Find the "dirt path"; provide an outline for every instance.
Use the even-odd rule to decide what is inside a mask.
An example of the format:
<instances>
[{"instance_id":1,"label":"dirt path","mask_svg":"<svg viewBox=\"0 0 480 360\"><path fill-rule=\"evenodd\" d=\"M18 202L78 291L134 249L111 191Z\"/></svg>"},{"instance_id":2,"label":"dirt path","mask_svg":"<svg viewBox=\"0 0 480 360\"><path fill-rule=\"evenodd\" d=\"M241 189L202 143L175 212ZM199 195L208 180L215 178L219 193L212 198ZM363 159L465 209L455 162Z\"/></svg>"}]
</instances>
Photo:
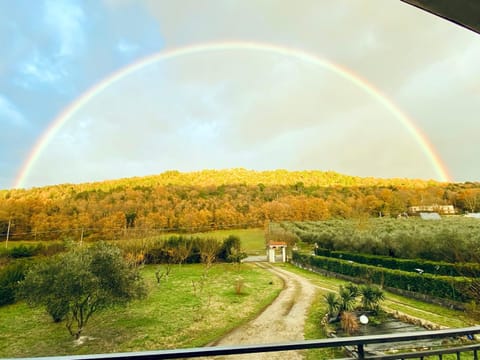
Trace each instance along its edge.
<instances>
[{"instance_id":1,"label":"dirt path","mask_svg":"<svg viewBox=\"0 0 480 360\"><path fill-rule=\"evenodd\" d=\"M211 345L233 345L256 344L285 342L299 340L303 340L305 318L309 307L313 299L317 287L308 281L307 279L293 273L272 266L265 263L257 263L257 265L264 268L280 277L285 282L285 288L270 306L269 306L256 318L243 326L236 329ZM290 352L284 352L257 354L236 356L229 356L227 359L302 359L303 357L300 352L288 351Z\"/></svg>"}]
</instances>

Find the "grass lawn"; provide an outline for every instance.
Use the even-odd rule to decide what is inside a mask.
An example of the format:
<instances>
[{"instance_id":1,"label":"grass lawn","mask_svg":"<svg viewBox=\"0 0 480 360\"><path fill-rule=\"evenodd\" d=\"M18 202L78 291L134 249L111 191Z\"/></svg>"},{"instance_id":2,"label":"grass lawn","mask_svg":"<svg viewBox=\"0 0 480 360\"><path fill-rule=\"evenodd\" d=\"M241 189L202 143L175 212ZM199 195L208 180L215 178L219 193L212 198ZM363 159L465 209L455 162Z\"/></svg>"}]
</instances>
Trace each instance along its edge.
<instances>
[{"instance_id":1,"label":"grass lawn","mask_svg":"<svg viewBox=\"0 0 480 360\"><path fill-rule=\"evenodd\" d=\"M253 229L242 229L222 230L218 230L204 233L192 234L193 236L206 237L212 237L221 241L222 241L230 235L234 235L240 238L241 242L241 246L244 251L249 255L261 255L265 254L265 241L264 230L260 228L255 228Z\"/></svg>"},{"instance_id":2,"label":"grass lawn","mask_svg":"<svg viewBox=\"0 0 480 360\"><path fill-rule=\"evenodd\" d=\"M0 357L25 357L137 351L202 346L216 339L233 328L254 317L277 296L282 287L282 283L277 277L251 264L242 264L239 271L238 266L231 264L217 264L208 271L207 281L201 287L201 278L204 270L203 265L189 265L175 266L168 280L158 285L155 276L156 266L148 266L143 269L143 275L150 289L149 296L145 299L133 302L127 306L109 309L93 315L82 334L90 338L84 344L75 346L63 323L55 324L43 309L32 309L21 303L0 308ZM244 284L242 294L236 294L235 286L239 281ZM194 295L194 282L198 291Z\"/></svg>"}]
</instances>

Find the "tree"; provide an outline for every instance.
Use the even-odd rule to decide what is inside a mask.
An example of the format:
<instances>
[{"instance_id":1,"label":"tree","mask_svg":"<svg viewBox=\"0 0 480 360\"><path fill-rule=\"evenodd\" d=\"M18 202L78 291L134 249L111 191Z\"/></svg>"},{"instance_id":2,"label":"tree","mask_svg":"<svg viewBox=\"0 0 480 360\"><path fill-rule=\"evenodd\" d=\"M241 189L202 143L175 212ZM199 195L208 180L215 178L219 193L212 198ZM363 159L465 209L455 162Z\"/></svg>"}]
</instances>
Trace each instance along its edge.
<instances>
[{"instance_id":1,"label":"tree","mask_svg":"<svg viewBox=\"0 0 480 360\"><path fill-rule=\"evenodd\" d=\"M205 272L207 272L213 264L217 257L220 250L220 243L216 239L212 238L206 238L199 241L199 249L201 261L205 267Z\"/></svg>"},{"instance_id":2,"label":"tree","mask_svg":"<svg viewBox=\"0 0 480 360\"><path fill-rule=\"evenodd\" d=\"M101 242L89 247L81 247L75 248L66 253L33 266L27 273L24 280L20 284L20 294L31 306L44 306L56 322L66 319L66 326L70 334L78 340L88 321L93 314L107 307L117 304L122 304L139 297L145 295L145 287L136 269L132 267L123 259L120 249L112 245Z\"/></svg>"},{"instance_id":3,"label":"tree","mask_svg":"<svg viewBox=\"0 0 480 360\"><path fill-rule=\"evenodd\" d=\"M480 206L480 189L466 189L462 191L458 194L459 201L463 203L463 207L469 212L473 212L477 211Z\"/></svg>"},{"instance_id":4,"label":"tree","mask_svg":"<svg viewBox=\"0 0 480 360\"><path fill-rule=\"evenodd\" d=\"M193 241L191 238L189 239L182 237L180 237L176 242L176 246L172 248L173 252L174 262L180 265L186 261L191 254L192 253L193 245Z\"/></svg>"}]
</instances>

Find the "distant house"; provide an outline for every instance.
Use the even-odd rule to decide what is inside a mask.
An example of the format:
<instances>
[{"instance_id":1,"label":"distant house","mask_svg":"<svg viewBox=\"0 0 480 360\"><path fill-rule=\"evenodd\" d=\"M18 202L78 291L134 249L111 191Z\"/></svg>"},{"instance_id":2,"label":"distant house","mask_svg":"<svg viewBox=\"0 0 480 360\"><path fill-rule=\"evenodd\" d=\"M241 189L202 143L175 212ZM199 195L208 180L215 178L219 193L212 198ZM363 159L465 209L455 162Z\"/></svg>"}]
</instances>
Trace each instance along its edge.
<instances>
[{"instance_id":1,"label":"distant house","mask_svg":"<svg viewBox=\"0 0 480 360\"><path fill-rule=\"evenodd\" d=\"M441 220L441 217L438 213L434 212L420 212L419 216L420 214L421 219L426 220Z\"/></svg>"},{"instance_id":2,"label":"distant house","mask_svg":"<svg viewBox=\"0 0 480 360\"><path fill-rule=\"evenodd\" d=\"M435 204L433 205L423 205L413 206L409 207L409 213L412 214L418 214L422 212L425 213L434 213L434 212L439 214L450 215L455 214L455 209L453 205L441 205Z\"/></svg>"},{"instance_id":3,"label":"distant house","mask_svg":"<svg viewBox=\"0 0 480 360\"><path fill-rule=\"evenodd\" d=\"M480 213L468 213L464 215L466 216L465 217L480 219Z\"/></svg>"}]
</instances>

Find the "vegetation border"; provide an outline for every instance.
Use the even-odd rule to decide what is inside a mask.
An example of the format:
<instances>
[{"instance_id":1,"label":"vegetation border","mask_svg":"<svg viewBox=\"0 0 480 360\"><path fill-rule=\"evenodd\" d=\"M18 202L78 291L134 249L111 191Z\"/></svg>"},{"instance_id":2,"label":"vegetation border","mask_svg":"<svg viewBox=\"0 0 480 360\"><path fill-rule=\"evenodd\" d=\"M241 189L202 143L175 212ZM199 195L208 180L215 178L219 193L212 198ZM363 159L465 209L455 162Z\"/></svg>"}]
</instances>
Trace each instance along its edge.
<instances>
[{"instance_id":1,"label":"vegetation border","mask_svg":"<svg viewBox=\"0 0 480 360\"><path fill-rule=\"evenodd\" d=\"M461 310L465 309L462 303L472 300L467 294L467 290L471 285L472 279L468 278L458 277L437 276L428 274L418 274L397 270L386 269L368 265L355 263L351 261L318 256L304 255L297 252L293 252L292 257L292 263L300 267L329 276L335 277L350 281L367 283L368 282L377 284L394 293L445 306Z\"/></svg>"}]
</instances>

